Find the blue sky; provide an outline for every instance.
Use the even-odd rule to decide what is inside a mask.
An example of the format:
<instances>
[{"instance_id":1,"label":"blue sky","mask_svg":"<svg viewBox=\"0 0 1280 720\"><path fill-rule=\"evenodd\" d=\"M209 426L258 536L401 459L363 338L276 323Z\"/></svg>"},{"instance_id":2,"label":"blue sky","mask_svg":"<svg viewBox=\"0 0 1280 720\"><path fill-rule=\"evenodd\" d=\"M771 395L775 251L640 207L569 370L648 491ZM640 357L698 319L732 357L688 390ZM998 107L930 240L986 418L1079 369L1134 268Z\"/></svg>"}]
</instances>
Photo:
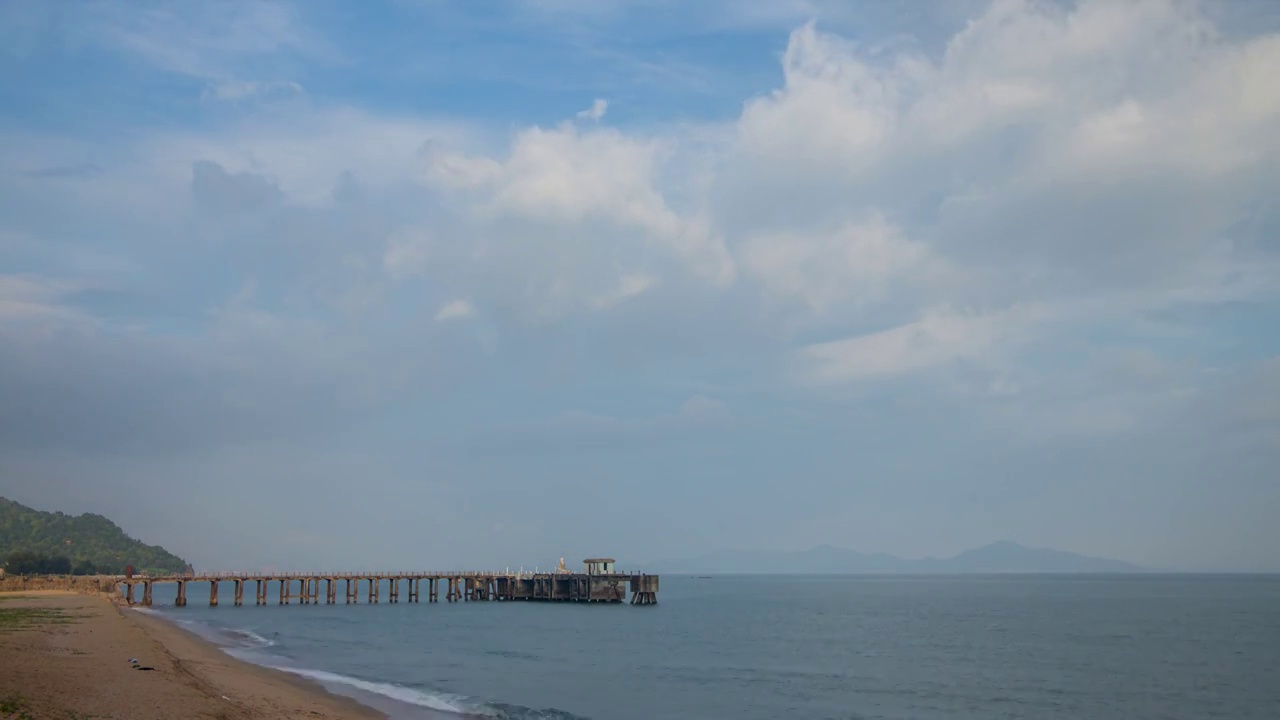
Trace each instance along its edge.
<instances>
[{"instance_id":1,"label":"blue sky","mask_svg":"<svg viewBox=\"0 0 1280 720\"><path fill-rule=\"evenodd\" d=\"M1280 351L1280 162L1280 12L1269 2L701 2L405 0L381 3L6 2L0 10L0 493L43 508L100 512L207 567L502 566L605 553L635 563L723 548L801 549L823 543L910 556L945 555L1000 538L1182 569L1279 569Z\"/></svg>"}]
</instances>

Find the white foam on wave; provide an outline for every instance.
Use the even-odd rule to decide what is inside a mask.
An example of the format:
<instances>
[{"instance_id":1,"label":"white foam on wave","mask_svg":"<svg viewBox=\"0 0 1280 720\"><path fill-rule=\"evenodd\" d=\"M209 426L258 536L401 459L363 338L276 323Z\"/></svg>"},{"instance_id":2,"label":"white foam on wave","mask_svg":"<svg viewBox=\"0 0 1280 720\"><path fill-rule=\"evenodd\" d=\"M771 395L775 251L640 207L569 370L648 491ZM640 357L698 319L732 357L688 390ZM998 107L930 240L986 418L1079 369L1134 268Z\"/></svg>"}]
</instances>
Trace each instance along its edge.
<instances>
[{"instance_id":1,"label":"white foam on wave","mask_svg":"<svg viewBox=\"0 0 1280 720\"><path fill-rule=\"evenodd\" d=\"M249 641L260 647L271 647L277 644L275 640L267 639L252 631L247 629L231 629L229 632L239 637Z\"/></svg>"},{"instance_id":2,"label":"white foam on wave","mask_svg":"<svg viewBox=\"0 0 1280 720\"><path fill-rule=\"evenodd\" d=\"M190 628L205 628L207 626L192 620L174 617L166 613L149 608L134 606L130 607L133 611L163 619L164 621Z\"/></svg>"},{"instance_id":3,"label":"white foam on wave","mask_svg":"<svg viewBox=\"0 0 1280 720\"><path fill-rule=\"evenodd\" d=\"M404 703L438 711L474 717L493 717L497 715L490 709L470 703L461 697L442 693L433 693L388 683L372 682L324 671L285 667L275 667L275 669L308 678L324 684L335 684L346 685L368 693L379 695Z\"/></svg>"},{"instance_id":4,"label":"white foam on wave","mask_svg":"<svg viewBox=\"0 0 1280 720\"><path fill-rule=\"evenodd\" d=\"M501 714L492 708L457 695L429 692L390 683L373 682L329 672L280 665L288 659L264 653L263 649L277 645L276 641L265 638L250 630L244 629L221 628L192 620L175 617L171 614L133 605L132 609L185 627L211 642L224 653L250 663L305 677L323 684L344 686L399 702L439 712L454 714L471 718L497 717ZM256 647L229 647L224 642L229 634L251 642Z\"/></svg>"}]
</instances>

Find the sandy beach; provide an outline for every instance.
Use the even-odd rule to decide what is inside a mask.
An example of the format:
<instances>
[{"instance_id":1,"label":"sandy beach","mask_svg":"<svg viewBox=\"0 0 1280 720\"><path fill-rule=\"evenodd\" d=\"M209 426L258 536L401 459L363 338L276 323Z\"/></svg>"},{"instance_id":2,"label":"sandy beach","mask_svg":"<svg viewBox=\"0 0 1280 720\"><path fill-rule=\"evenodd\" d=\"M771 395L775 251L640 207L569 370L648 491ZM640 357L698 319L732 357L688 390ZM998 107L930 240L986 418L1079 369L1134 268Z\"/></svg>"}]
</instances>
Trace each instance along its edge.
<instances>
[{"instance_id":1,"label":"sandy beach","mask_svg":"<svg viewBox=\"0 0 1280 720\"><path fill-rule=\"evenodd\" d=\"M154 720L177 718L261 719L332 718L372 719L386 716L295 676L242 662L229 656L210 643L160 619L120 607L107 598L64 592L0 593L0 718L76 718ZM133 660L153 670L134 669Z\"/></svg>"}]
</instances>

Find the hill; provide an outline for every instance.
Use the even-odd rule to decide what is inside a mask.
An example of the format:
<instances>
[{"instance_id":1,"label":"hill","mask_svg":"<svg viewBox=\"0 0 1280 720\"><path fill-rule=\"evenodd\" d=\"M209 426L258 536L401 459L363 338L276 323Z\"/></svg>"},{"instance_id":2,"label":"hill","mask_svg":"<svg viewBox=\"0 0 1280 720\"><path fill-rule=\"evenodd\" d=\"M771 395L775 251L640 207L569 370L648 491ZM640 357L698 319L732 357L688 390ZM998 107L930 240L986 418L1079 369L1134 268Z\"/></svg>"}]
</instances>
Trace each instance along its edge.
<instances>
[{"instance_id":1,"label":"hill","mask_svg":"<svg viewBox=\"0 0 1280 720\"><path fill-rule=\"evenodd\" d=\"M137 572L180 572L190 567L186 561L158 546L147 545L130 537L119 527L103 516L94 514L72 516L59 512L45 512L36 510L0 497L0 560L9 558L15 553L30 553L47 558L66 557L77 572L123 573L126 566L132 564Z\"/></svg>"},{"instance_id":2,"label":"hill","mask_svg":"<svg viewBox=\"0 0 1280 720\"><path fill-rule=\"evenodd\" d=\"M692 558L651 563L646 569L656 572L679 573L787 574L933 573L944 574L969 573L1088 573L1143 572L1143 568L1122 561L1086 556L1059 550L1029 548L1009 541L1000 541L946 558L905 559L881 553L870 554L826 545L800 552L727 550Z\"/></svg>"},{"instance_id":3,"label":"hill","mask_svg":"<svg viewBox=\"0 0 1280 720\"><path fill-rule=\"evenodd\" d=\"M1093 557L1049 548L1029 548L1007 541L1002 541L960 553L945 561L947 572L989 573L1080 573L1143 572L1142 568L1120 560Z\"/></svg>"}]
</instances>

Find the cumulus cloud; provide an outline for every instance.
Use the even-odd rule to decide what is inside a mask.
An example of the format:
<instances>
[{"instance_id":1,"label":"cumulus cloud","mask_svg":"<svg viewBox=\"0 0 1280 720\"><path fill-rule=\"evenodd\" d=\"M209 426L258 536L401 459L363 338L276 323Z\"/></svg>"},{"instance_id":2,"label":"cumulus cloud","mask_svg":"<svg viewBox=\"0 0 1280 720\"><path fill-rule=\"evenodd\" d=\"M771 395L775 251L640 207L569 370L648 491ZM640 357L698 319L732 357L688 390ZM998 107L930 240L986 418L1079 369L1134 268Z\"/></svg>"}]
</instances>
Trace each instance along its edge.
<instances>
[{"instance_id":1,"label":"cumulus cloud","mask_svg":"<svg viewBox=\"0 0 1280 720\"><path fill-rule=\"evenodd\" d=\"M1273 36L1234 42L1224 39L1194 5L1159 2L1124 4L1085 1L1075 6L1012 1L994 3L951 40L939 60L911 51L879 55L808 24L793 33L783 58L784 87L747 103L737 125L737 138L718 213L741 211L729 241L741 263L773 296L794 298L821 314L838 307L852 325L878 324L918 312L920 317L888 330L803 347L813 380L847 382L933 367L950 358L978 358L1039 331L1039 320L1017 309L1031 303L1053 308L1044 319L1073 314L1079 323L1171 307L1191 296L1257 298L1275 292L1275 280L1255 282L1259 262L1272 269L1274 261L1223 241L1245 212L1280 185L1269 161L1280 149L1278 94L1259 83L1279 41ZM929 309L945 305L985 307L991 320L963 319Z\"/></svg>"},{"instance_id":2,"label":"cumulus cloud","mask_svg":"<svg viewBox=\"0 0 1280 720\"><path fill-rule=\"evenodd\" d=\"M128 4L94 3L96 23L77 32L178 88L173 118L198 108L200 122L130 120L122 132L67 132L59 125L0 130L0 195L0 356L21 372L0 373L0 419L13 443L102 448L130 437L160 437L178 447L327 438L359 417L382 428L422 407L440 408L439 437L481 434L497 413L534 427L564 407L588 407L614 450L639 445L623 417L647 417L645 441L694 421L796 413L822 417L821 401L883 386L903 391L896 422L916 432L909 402L952 402L948 418L993 437L1119 436L1198 408L1241 392L1222 380L1276 350L1255 336L1240 354L1240 314L1273 307L1279 291L1280 93L1271 76L1280 60L1280 35L1220 29L1204 6L1174 1L1052 3L1000 0L981 7L942 41L864 43L820 21L791 28L774 87L743 79L723 114L678 121L674 104L651 106L665 124L604 123L607 101L565 116L439 117L379 106L372 95L328 96L312 70L341 56L303 18L307 6L269 3L135 13ZM797 14L762 6L736 21L759 27ZM1239 420L1274 442L1274 420L1259 410ZM1265 365L1256 406L1272 407L1275 373ZM98 421L62 424L80 396ZM566 81L573 98L615 91ZM80 378L59 396L64 377Z\"/></svg>"},{"instance_id":3,"label":"cumulus cloud","mask_svg":"<svg viewBox=\"0 0 1280 720\"><path fill-rule=\"evenodd\" d=\"M702 214L677 212L659 186L659 170L671 148L660 139L629 135L615 129L583 130L567 122L551 128L534 127L517 133L505 155L438 153L429 158L428 183L464 203L469 213L461 219L470 241L485 248L482 254L500 264L515 258L536 313L557 315L572 307L608 307L655 284L651 266L663 265L721 288L733 280L735 267L722 239Z\"/></svg>"},{"instance_id":4,"label":"cumulus cloud","mask_svg":"<svg viewBox=\"0 0 1280 720\"><path fill-rule=\"evenodd\" d=\"M464 299L456 299L446 304L439 309L435 316L435 321L442 322L464 319L473 315L475 311L471 303Z\"/></svg>"},{"instance_id":5,"label":"cumulus cloud","mask_svg":"<svg viewBox=\"0 0 1280 720\"><path fill-rule=\"evenodd\" d=\"M1267 159L1276 156L1280 98L1265 77L1280 48L1274 35L1235 42L1222 37L1194 5L1160 2L1066 6L1004 0L994 3L949 40L942 55L868 49L810 23L792 31L782 61L783 85L746 102L735 121L671 135L565 123L521 128L505 141L482 137L458 123L384 116L350 108L300 108L211 132L159 133L134 149L133 185L159 187L188 175L197 207L225 218L261 217L256 233L273 226L300 243L308 228L298 209L320 211L347 202L373 236L311 246L310 282L340 282L349 306L382 302L377 269L394 282L417 276L544 320L583 311L607 312L638 296L703 288L725 293L745 279L765 302L803 308L837 340L799 342L794 356L813 360L814 377L841 382L934 366L940 358L981 356L995 346L989 323L935 308L981 307L978 317L1021 317L998 336L1035 332L1037 321L1016 309L1031 304L1092 318L1121 307L1134 314L1192 298L1248 297L1274 290L1273 258L1251 255L1227 237L1247 208L1278 187ZM193 42L194 47L243 57L281 47L312 47L297 17L270 10L275 41ZM129 40L154 35L116 27L114 41L169 69L196 73L175 51ZM215 98L233 99L294 88L296 84L218 79L209 86ZM407 202L420 207L379 224L371 208ZM345 188L373 189L385 202L344 201ZM577 117L599 120L609 105L599 98Z\"/></svg>"},{"instance_id":6,"label":"cumulus cloud","mask_svg":"<svg viewBox=\"0 0 1280 720\"><path fill-rule=\"evenodd\" d=\"M930 247L907 239L880 214L874 214L865 221L848 223L830 230L797 233L779 232L751 237L742 243L739 254L745 267L771 294L784 298L800 300L818 314L834 309L882 302L894 284L913 282L920 288L934 280L935 260Z\"/></svg>"},{"instance_id":7,"label":"cumulus cloud","mask_svg":"<svg viewBox=\"0 0 1280 720\"><path fill-rule=\"evenodd\" d=\"M578 112L576 116L580 119L594 120L593 121L602 119L606 113L608 106L608 101L604 99L598 98L593 101L592 105L588 108Z\"/></svg>"}]
</instances>

